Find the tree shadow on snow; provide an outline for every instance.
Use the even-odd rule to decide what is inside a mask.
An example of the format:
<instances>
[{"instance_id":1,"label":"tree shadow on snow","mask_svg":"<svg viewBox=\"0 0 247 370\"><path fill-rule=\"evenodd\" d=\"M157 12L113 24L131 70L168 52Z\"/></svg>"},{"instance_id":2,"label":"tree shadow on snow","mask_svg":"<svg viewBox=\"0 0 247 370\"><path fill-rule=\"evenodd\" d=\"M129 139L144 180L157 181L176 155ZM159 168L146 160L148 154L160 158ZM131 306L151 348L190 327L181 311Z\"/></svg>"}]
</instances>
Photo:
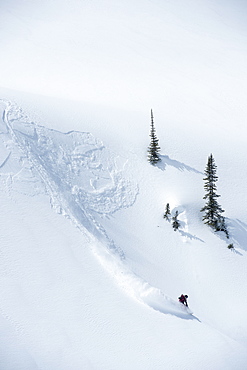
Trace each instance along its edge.
<instances>
[{"instance_id":1,"label":"tree shadow on snow","mask_svg":"<svg viewBox=\"0 0 247 370\"><path fill-rule=\"evenodd\" d=\"M247 251L247 225L243 223L239 220L238 219L234 220L233 220L226 218L227 227L229 234L229 238L227 238L225 232L221 231L215 231L211 230L214 235L219 238L223 241L228 245L233 244L234 247L238 247L242 249L243 250ZM243 256L242 255L242 253L241 253L234 248L230 250L236 254Z\"/></svg>"},{"instance_id":2,"label":"tree shadow on snow","mask_svg":"<svg viewBox=\"0 0 247 370\"><path fill-rule=\"evenodd\" d=\"M203 173L183 163L176 160L170 159L169 156L165 155L160 155L161 161L157 163L157 167L162 170L164 171L165 170L167 165L172 166L176 168L181 171L185 171L186 170L190 172L194 172L198 174L202 174L203 176Z\"/></svg>"},{"instance_id":3,"label":"tree shadow on snow","mask_svg":"<svg viewBox=\"0 0 247 370\"><path fill-rule=\"evenodd\" d=\"M230 239L234 246L234 247L238 247L243 250L247 252L247 224L238 219L227 219L227 222L230 235ZM241 253L240 253L235 250L235 252L241 255Z\"/></svg>"},{"instance_id":4,"label":"tree shadow on snow","mask_svg":"<svg viewBox=\"0 0 247 370\"><path fill-rule=\"evenodd\" d=\"M205 243L204 240L201 239L197 237L196 236L182 230L179 230L179 232L181 235L182 236L187 238L191 240L197 240L203 243Z\"/></svg>"},{"instance_id":5,"label":"tree shadow on snow","mask_svg":"<svg viewBox=\"0 0 247 370\"><path fill-rule=\"evenodd\" d=\"M180 220L179 219L180 227L178 230L181 236L187 238L191 240L195 240L199 241L203 243L205 243L206 242L195 235L193 235L183 230L184 229L186 228L186 223L184 221ZM175 207L172 211L173 215L177 210L179 215L180 214L184 212L184 208L179 206L177 207Z\"/></svg>"}]
</instances>

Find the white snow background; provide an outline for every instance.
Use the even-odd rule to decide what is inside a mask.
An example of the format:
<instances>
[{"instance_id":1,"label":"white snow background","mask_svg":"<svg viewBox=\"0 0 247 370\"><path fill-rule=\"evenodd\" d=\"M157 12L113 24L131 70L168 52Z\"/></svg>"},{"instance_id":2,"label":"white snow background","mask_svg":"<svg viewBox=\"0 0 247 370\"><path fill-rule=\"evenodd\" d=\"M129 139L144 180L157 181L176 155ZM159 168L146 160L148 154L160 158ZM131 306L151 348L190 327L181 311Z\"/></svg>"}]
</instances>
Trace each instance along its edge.
<instances>
[{"instance_id":1,"label":"white snow background","mask_svg":"<svg viewBox=\"0 0 247 370\"><path fill-rule=\"evenodd\" d=\"M137 0L131 1L87 0L9 0L0 2L0 118L0 226L0 370L245 370L247 366L247 170L247 74L247 5L245 1L215 0ZM208 157L212 152L217 166L219 202L223 208L230 236L229 241L220 233L216 234L202 222L204 171ZM155 168L147 162L151 107L163 160ZM170 223L163 219L164 208L169 201L173 215L178 210L181 228L175 233ZM188 294L191 314L176 299L181 293ZM229 243L234 243L234 251L227 248Z\"/></svg>"}]
</instances>

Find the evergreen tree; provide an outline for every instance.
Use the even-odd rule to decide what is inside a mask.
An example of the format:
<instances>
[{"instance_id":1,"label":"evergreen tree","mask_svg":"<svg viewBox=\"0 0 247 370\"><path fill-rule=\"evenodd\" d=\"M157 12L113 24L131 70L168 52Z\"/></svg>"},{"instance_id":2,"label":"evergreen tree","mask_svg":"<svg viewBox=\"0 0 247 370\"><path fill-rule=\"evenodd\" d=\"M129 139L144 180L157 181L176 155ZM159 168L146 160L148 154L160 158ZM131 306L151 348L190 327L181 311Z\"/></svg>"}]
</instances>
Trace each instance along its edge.
<instances>
[{"instance_id":1,"label":"evergreen tree","mask_svg":"<svg viewBox=\"0 0 247 370\"><path fill-rule=\"evenodd\" d=\"M170 217L169 217L171 214L170 210L170 206L168 202L166 205L166 209L163 217L164 218L169 221Z\"/></svg>"},{"instance_id":2,"label":"evergreen tree","mask_svg":"<svg viewBox=\"0 0 247 370\"><path fill-rule=\"evenodd\" d=\"M225 223L225 218L221 215L224 211L218 203L217 198L221 196L216 193L216 182L218 181L218 177L216 175L216 170L217 166L215 165L215 161L212 154L208 158L208 162L206 168L204 172L206 177L203 179L205 182L204 189L207 191L203 199L206 199L206 204L201 210L201 212L205 212L202 220L216 231L224 231L228 238L228 232Z\"/></svg>"},{"instance_id":3,"label":"evergreen tree","mask_svg":"<svg viewBox=\"0 0 247 370\"><path fill-rule=\"evenodd\" d=\"M177 218L178 216L178 212L177 210L175 214L172 218L173 221L172 226L175 232L180 226L180 224Z\"/></svg>"},{"instance_id":4,"label":"evergreen tree","mask_svg":"<svg viewBox=\"0 0 247 370\"><path fill-rule=\"evenodd\" d=\"M151 109L151 128L150 135L149 135L151 138L150 144L148 148L148 161L153 165L155 165L161 160L158 153L159 153L160 149L159 145L158 144L158 140L155 131L156 131L154 125L153 113Z\"/></svg>"}]
</instances>

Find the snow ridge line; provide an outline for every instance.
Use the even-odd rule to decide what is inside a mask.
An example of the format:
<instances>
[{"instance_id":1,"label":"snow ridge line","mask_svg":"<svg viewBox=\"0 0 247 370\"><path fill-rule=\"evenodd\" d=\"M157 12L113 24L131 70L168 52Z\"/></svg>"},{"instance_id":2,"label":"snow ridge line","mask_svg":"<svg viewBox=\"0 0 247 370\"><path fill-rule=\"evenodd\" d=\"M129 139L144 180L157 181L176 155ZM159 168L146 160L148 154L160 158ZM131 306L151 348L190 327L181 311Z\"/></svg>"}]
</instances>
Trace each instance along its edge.
<instances>
[{"instance_id":1,"label":"snow ridge line","mask_svg":"<svg viewBox=\"0 0 247 370\"><path fill-rule=\"evenodd\" d=\"M9 159L11 155L11 152L10 152L5 159L0 165L0 168L4 167L4 166L7 162Z\"/></svg>"}]
</instances>

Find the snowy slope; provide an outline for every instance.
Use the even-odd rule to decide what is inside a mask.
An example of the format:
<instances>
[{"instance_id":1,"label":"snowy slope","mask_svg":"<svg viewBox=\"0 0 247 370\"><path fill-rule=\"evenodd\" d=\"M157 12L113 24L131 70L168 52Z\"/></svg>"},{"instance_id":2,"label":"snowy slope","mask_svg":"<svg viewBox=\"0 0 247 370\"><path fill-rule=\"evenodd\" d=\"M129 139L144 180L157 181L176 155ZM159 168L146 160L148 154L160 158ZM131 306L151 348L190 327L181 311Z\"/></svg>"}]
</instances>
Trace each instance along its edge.
<instances>
[{"instance_id":1,"label":"snowy slope","mask_svg":"<svg viewBox=\"0 0 247 370\"><path fill-rule=\"evenodd\" d=\"M246 280L246 255L243 244L238 245L237 253L230 252L225 241L219 239L200 223L197 206L202 201L187 204L171 197L172 183L176 184L176 176L180 176L182 184L175 192L189 202L193 197L183 193L182 189L189 188L198 177L198 186L202 179L201 172L181 163L182 171L170 164L179 164L164 156L161 169L151 167L145 160L136 158L124 158L121 152L118 157L90 134L77 132L63 133L49 129L31 122L17 106L9 102L2 102L2 162L1 171L3 200L7 210L3 221L7 227L3 250L2 311L4 336L10 337L10 345L3 345L3 362L8 370L16 362L19 368L89 368L147 368L180 367L181 355L186 356L185 368L197 369L203 357L211 368L233 368L236 364L241 369L246 360L245 352L246 338L244 287L239 286L242 280ZM180 217L184 222L182 231L175 234L170 225L162 219L162 207L167 199L180 213ZM196 313L194 317L187 314L175 300L182 290L191 293L191 304ZM51 212L49 202L56 213ZM226 288L229 296L223 294ZM228 296L232 297L230 306Z\"/></svg>"},{"instance_id":2,"label":"snowy slope","mask_svg":"<svg viewBox=\"0 0 247 370\"><path fill-rule=\"evenodd\" d=\"M12 1L1 5L2 45L6 57L1 59L0 120L1 251L0 266L0 370L177 369L242 370L246 368L247 325L246 314L247 251L246 180L246 84L245 63L247 54L246 41L245 4L241 2L175 2L161 1L127 2L97 1L64 1ZM215 234L202 223L200 210L204 204L203 173L208 155L213 152L218 168L218 190L230 233L230 239ZM156 128L162 150L162 162L156 168L146 162L151 105L154 109ZM178 210L182 227L176 233L162 215L168 201L173 213ZM180 293L188 293L192 315L176 301ZM235 247L233 252L226 247L231 241Z\"/></svg>"}]
</instances>

